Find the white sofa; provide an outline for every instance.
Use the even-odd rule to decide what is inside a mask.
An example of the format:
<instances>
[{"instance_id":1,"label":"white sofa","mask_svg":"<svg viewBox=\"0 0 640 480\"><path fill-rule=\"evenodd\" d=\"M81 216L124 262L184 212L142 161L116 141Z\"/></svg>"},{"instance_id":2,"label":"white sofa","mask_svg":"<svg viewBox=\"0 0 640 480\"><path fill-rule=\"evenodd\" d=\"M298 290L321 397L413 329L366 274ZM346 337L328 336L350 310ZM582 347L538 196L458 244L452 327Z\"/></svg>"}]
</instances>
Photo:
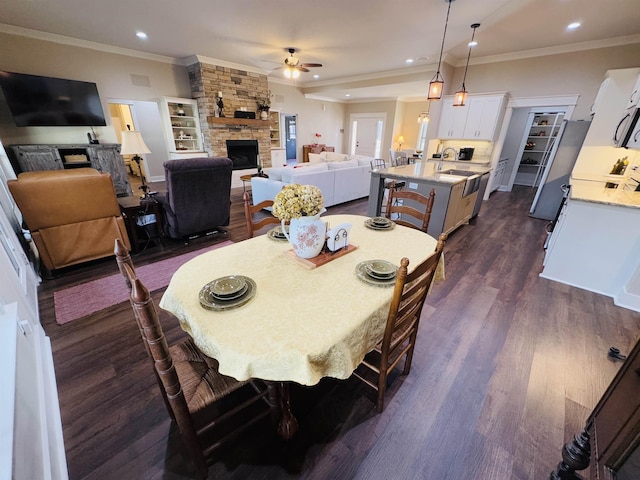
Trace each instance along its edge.
<instances>
[{"instance_id":1,"label":"white sofa","mask_svg":"<svg viewBox=\"0 0 640 480\"><path fill-rule=\"evenodd\" d=\"M325 208L334 205L369 196L371 164L372 157L357 155L348 155L329 152L323 152L319 155L309 154L310 162L292 166L268 168L264 171L270 178L253 177L251 181L253 201L255 205L265 200L273 200L285 184L293 183L315 185L322 191Z\"/></svg>"}]
</instances>

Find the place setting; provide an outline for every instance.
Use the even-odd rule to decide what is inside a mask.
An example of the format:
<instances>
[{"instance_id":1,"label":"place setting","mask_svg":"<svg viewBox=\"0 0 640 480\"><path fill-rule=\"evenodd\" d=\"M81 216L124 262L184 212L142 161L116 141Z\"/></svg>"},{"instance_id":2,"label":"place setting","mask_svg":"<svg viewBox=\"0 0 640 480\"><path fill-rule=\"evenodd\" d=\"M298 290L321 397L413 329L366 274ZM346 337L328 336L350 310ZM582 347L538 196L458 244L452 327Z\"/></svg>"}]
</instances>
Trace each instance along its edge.
<instances>
[{"instance_id":1,"label":"place setting","mask_svg":"<svg viewBox=\"0 0 640 480\"><path fill-rule=\"evenodd\" d=\"M241 306L248 302L255 295L256 289L256 284L254 280L248 277L239 275L223 276L208 283L199 291L199 297L200 303L203 308L215 311L227 310Z\"/></svg>"},{"instance_id":2,"label":"place setting","mask_svg":"<svg viewBox=\"0 0 640 480\"><path fill-rule=\"evenodd\" d=\"M377 216L375 217L369 218L364 221L364 225L368 228L381 231L384 230L390 230L395 227L396 223L389 219L385 217L381 216Z\"/></svg>"},{"instance_id":3,"label":"place setting","mask_svg":"<svg viewBox=\"0 0 640 480\"><path fill-rule=\"evenodd\" d=\"M387 287L395 284L398 267L392 263L385 260L376 259L360 262L356 267L355 272L358 278L366 283L377 286Z\"/></svg>"},{"instance_id":4,"label":"place setting","mask_svg":"<svg viewBox=\"0 0 640 480\"><path fill-rule=\"evenodd\" d=\"M268 238L272 240L279 241L288 241L282 229L282 226L276 226L268 231L267 234Z\"/></svg>"}]
</instances>

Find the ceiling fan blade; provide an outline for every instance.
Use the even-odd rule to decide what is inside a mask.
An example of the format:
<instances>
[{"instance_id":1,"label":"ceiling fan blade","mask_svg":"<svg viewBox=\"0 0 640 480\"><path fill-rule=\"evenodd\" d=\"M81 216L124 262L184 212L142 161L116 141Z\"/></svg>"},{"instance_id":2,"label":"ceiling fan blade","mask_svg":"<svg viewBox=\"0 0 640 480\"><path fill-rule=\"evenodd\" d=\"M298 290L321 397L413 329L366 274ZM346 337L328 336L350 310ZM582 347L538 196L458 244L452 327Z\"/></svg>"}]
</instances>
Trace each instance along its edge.
<instances>
[{"instance_id":1,"label":"ceiling fan blade","mask_svg":"<svg viewBox=\"0 0 640 480\"><path fill-rule=\"evenodd\" d=\"M296 66L297 70L304 72L309 72L309 70L308 69L301 66Z\"/></svg>"},{"instance_id":2,"label":"ceiling fan blade","mask_svg":"<svg viewBox=\"0 0 640 480\"><path fill-rule=\"evenodd\" d=\"M321 67L324 65L317 63L302 63L304 64L300 64L300 66L305 67Z\"/></svg>"}]
</instances>

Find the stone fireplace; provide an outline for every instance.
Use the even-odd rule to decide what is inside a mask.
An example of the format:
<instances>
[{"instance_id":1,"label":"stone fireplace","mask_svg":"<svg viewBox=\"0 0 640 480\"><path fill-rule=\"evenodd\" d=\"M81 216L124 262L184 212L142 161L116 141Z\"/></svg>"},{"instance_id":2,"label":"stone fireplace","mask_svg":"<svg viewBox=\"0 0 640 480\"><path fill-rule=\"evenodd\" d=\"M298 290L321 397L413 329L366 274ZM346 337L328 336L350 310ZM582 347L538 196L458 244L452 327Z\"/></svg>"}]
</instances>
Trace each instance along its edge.
<instances>
[{"instance_id":1,"label":"stone fireplace","mask_svg":"<svg viewBox=\"0 0 640 480\"><path fill-rule=\"evenodd\" d=\"M187 66L193 99L197 99L203 138L203 148L211 156L228 156L227 141L250 141L258 146L259 161L263 167L271 166L270 120L234 118L234 111L257 111L257 101L268 97L269 93L267 75L204 63L200 57L192 57L193 62ZM224 104L224 117L216 117L216 100L221 91ZM253 167L257 167L257 161ZM241 167L247 169L252 167Z\"/></svg>"}]
</instances>

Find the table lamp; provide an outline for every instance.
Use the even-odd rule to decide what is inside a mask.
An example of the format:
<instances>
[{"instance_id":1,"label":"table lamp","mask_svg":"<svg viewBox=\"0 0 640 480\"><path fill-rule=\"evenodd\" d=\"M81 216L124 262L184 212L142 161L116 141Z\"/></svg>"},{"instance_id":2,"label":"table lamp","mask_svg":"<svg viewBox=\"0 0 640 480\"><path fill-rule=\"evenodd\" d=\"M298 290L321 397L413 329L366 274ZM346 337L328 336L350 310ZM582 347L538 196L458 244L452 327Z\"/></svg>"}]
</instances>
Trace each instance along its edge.
<instances>
[{"instance_id":1,"label":"table lamp","mask_svg":"<svg viewBox=\"0 0 640 480\"><path fill-rule=\"evenodd\" d=\"M138 154L147 154L151 152L144 142L139 131L131 130L121 131L121 142L122 140L121 151L121 155L133 155L132 159L138 166L139 172L141 179L141 184L140 188L143 192L143 198L149 198L148 190L149 188L145 181L145 177L142 171L141 166L142 157Z\"/></svg>"}]
</instances>

